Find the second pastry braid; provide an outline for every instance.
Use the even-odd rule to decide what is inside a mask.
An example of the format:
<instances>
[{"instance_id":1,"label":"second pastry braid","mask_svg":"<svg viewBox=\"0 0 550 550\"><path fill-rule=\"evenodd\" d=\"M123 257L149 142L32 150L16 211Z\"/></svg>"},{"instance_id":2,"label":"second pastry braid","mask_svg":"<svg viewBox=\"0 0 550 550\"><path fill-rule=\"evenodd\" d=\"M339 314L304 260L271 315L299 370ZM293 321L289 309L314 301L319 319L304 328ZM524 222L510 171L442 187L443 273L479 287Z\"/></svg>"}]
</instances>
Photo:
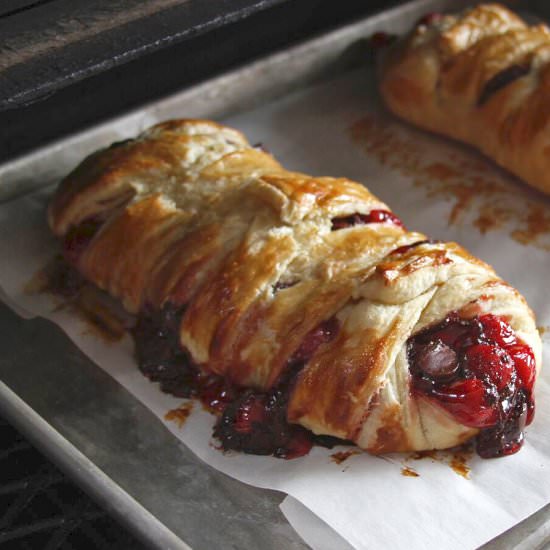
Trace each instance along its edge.
<instances>
[{"instance_id":1,"label":"second pastry braid","mask_svg":"<svg viewBox=\"0 0 550 550\"><path fill-rule=\"evenodd\" d=\"M419 126L451 137L475 146L492 159L538 189L550 194L550 30L543 24L529 26L508 9L497 4L484 4L456 15L431 14L417 24L409 35L390 48L380 65L380 89L385 102L394 113Z\"/></svg>"}]
</instances>

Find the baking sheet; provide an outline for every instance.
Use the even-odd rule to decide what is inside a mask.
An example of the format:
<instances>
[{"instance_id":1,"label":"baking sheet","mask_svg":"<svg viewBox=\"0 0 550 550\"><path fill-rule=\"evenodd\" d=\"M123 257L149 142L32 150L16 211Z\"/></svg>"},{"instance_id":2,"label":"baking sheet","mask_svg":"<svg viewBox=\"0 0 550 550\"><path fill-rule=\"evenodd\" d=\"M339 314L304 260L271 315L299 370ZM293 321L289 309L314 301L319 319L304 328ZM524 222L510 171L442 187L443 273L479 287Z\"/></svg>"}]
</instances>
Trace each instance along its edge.
<instances>
[{"instance_id":1,"label":"baking sheet","mask_svg":"<svg viewBox=\"0 0 550 550\"><path fill-rule=\"evenodd\" d=\"M547 212L548 201L525 189L468 151L407 128L386 118L373 92L372 77L366 70L361 70L255 110L225 119L229 123L245 131L252 141L260 141L289 167L318 174L344 175L367 183L371 190L387 201L409 226L426 232L435 237L457 240L494 265L503 276L518 286L532 304L536 304L541 328L549 324L548 309L539 282L547 267L547 231L528 226L536 211ZM409 463L404 457L393 457L387 462L364 456L353 456L338 468L326 455L322 458L336 475L335 488L324 482L321 488L331 495L304 495L299 483L305 484L313 468L296 466L291 462L275 461L275 469L283 469L280 488L296 495L359 547L388 545L390 540L397 545L425 544L434 534L434 516L445 536L449 547L472 547L480 544L548 502L548 489L544 477L545 462L537 453L547 453L541 428L549 412L539 405L538 418L528 436L529 446L516 456L498 461L471 460L471 480L465 480L451 471L445 460ZM32 304L5 280L10 277L19 284L22 278L13 275L22 251L31 245L33 259L43 261L50 249L30 234L28 241L23 237L29 228L44 238L41 198L32 198L11 206L11 224L16 227L4 241L3 257L11 258L0 278L6 291L29 309L49 306ZM351 481L352 489L365 474L366 500L359 507L370 524L386 525L388 529L365 530L361 521L335 521L333 509L350 505L349 491L344 491L340 502L334 495ZM130 366L122 368L130 353L128 345L118 350L115 376L120 380L130 376L132 385L161 410L160 416L175 404L157 391L153 396L152 387ZM236 461L246 476L253 464L261 484L265 483L264 465L275 460L262 457L223 457L216 451L210 458L222 470ZM508 508L498 513L492 500L489 504L477 494L487 486L499 488L499 494L491 496L497 502L503 502L500 490L509 491L504 501ZM401 510L415 509L414 522L387 522L394 515L397 500ZM457 494L468 501L468 517L457 517ZM514 470L523 472L522 486L505 487ZM133 121L141 126L156 121L155 110ZM300 470L298 488L287 489L288 476ZM442 518L441 511L446 501L454 507L454 517ZM420 475L416 478L400 476L404 466L415 469ZM73 161L75 152L60 150L64 165ZM446 496L434 500L433 485L445 487ZM119 124L114 133L125 135L133 128ZM36 213L36 225L29 224L28 207ZM79 336L84 328L71 323L72 331ZM541 394L549 391L544 383L538 386L540 404ZM389 483L400 499L390 499ZM460 189L465 186L472 189L468 196L461 194ZM491 523L477 520L490 513ZM183 430L192 429L194 414ZM319 511L319 504L327 504L329 509ZM22 217L26 220L24 231L20 229ZM354 509L345 514L350 519L354 517ZM178 428L169 423L168 427L179 434ZM0 236L8 236L5 224ZM527 261L531 267L528 273L523 267ZM325 450L316 450L314 460Z\"/></svg>"}]
</instances>

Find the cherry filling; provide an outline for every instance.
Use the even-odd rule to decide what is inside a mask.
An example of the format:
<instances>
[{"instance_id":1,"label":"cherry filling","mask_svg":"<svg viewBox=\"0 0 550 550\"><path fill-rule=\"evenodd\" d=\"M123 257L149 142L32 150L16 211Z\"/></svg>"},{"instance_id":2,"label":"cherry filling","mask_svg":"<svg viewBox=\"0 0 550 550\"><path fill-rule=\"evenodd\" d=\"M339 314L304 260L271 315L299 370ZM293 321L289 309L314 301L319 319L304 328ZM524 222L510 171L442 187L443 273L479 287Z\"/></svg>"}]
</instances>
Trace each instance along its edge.
<instances>
[{"instance_id":1,"label":"cherry filling","mask_svg":"<svg viewBox=\"0 0 550 550\"><path fill-rule=\"evenodd\" d=\"M153 382L159 382L161 391L180 397L198 397L207 409L213 412L218 413L222 411L228 403L232 401L239 392L238 388L228 385L222 377L202 371L194 364L189 356L182 348L179 342L179 327L184 308L168 303L158 312L148 311L141 315L132 331L135 344L135 351L139 367L142 373Z\"/></svg>"},{"instance_id":2,"label":"cherry filling","mask_svg":"<svg viewBox=\"0 0 550 550\"><path fill-rule=\"evenodd\" d=\"M191 362L188 356L182 349L178 341L179 327L183 308L178 308L171 304L167 304L159 311L148 311L141 315L132 331L139 368L144 375L154 382L159 382L161 391L180 397L189 397L197 395L200 371Z\"/></svg>"},{"instance_id":3,"label":"cherry filling","mask_svg":"<svg viewBox=\"0 0 550 550\"><path fill-rule=\"evenodd\" d=\"M432 399L454 416L461 424L481 430L477 438L477 451L480 456L487 458L513 454L519 450L523 442L523 428L532 422L534 411L532 392L535 376L535 362L533 353L530 347L517 338L509 324L498 316L488 314L464 320L454 311L440 323L424 330L409 339L407 346L408 359L413 380L413 391L423 394Z\"/></svg>"},{"instance_id":4,"label":"cherry filling","mask_svg":"<svg viewBox=\"0 0 550 550\"><path fill-rule=\"evenodd\" d=\"M288 397L296 375L321 344L334 338L338 330L338 322L333 318L322 323L308 334L302 344L289 361L283 375L273 389L263 392L239 387L228 382L223 377L205 372L194 365L189 356L181 347L179 341L179 327L184 308L168 303L159 312L145 311L132 331L139 368L151 381L159 382L161 391L180 397L198 397L207 409L219 415L213 434L220 440L222 450L232 449L251 454L268 455L290 459L307 454L314 443L329 446L336 444L336 438L317 437L308 430L298 425L289 424L286 419Z\"/></svg>"},{"instance_id":5,"label":"cherry filling","mask_svg":"<svg viewBox=\"0 0 550 550\"><path fill-rule=\"evenodd\" d=\"M65 236L63 242L63 254L65 258L70 264L74 265L83 251L88 245L104 222L105 221L98 217L92 217L83 221L70 229Z\"/></svg>"},{"instance_id":6,"label":"cherry filling","mask_svg":"<svg viewBox=\"0 0 550 550\"><path fill-rule=\"evenodd\" d=\"M286 419L286 411L288 399L288 394L283 390L274 390L268 393L259 393L249 390L233 401L225 408L214 430L214 435L221 441L221 445L224 450L232 449L250 454L265 455L272 455L276 457L290 459L305 455L311 450L314 442L313 434L301 426L289 424Z\"/></svg>"},{"instance_id":7,"label":"cherry filling","mask_svg":"<svg viewBox=\"0 0 550 550\"><path fill-rule=\"evenodd\" d=\"M339 217L332 219L332 231L351 227L357 225L363 225L373 223L387 223L399 226L400 227L404 227L403 223L396 215L389 211L385 210L376 209L366 214L362 214L356 213L349 216Z\"/></svg>"},{"instance_id":8,"label":"cherry filling","mask_svg":"<svg viewBox=\"0 0 550 550\"><path fill-rule=\"evenodd\" d=\"M477 451L484 458L513 454L519 450L523 442L523 428L532 421L534 410L532 392L535 376L535 361L531 348L517 338L509 324L499 317L489 314L464 320L455 311L439 324L428 328L410 338L406 345L413 382L413 390L434 400L464 425L481 429L477 439ZM338 332L339 325L335 317L323 322L310 332L288 362L286 368L274 388L268 391L257 391L236 386L219 376L199 369L181 347L178 338L180 321L184 308L168 304L157 312L144 312L132 332L140 370L152 381L159 382L162 391L181 397L198 397L206 408L219 416L214 432L224 450L232 449L251 454L270 455L288 459L306 455L314 444L329 446L342 441L331 438L317 437L303 427L287 423L286 416L289 395L297 374L311 358L319 346L332 340Z\"/></svg>"}]
</instances>

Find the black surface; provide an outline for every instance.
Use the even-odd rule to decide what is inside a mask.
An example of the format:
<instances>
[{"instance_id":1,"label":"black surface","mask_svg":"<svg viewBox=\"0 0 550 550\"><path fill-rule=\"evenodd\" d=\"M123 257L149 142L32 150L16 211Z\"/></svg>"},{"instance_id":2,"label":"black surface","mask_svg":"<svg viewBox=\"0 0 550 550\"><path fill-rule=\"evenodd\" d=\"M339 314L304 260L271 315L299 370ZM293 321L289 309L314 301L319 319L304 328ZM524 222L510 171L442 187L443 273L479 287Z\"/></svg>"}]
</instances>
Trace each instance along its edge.
<instances>
[{"instance_id":1,"label":"black surface","mask_svg":"<svg viewBox=\"0 0 550 550\"><path fill-rule=\"evenodd\" d=\"M0 550L15 548L23 550L78 550L92 548L99 550L140 550L146 547L109 516L26 441L12 426L0 418L0 440L2 444L0 451Z\"/></svg>"},{"instance_id":2,"label":"black surface","mask_svg":"<svg viewBox=\"0 0 550 550\"><path fill-rule=\"evenodd\" d=\"M0 65L3 83L0 92L0 109L13 108L33 101L88 76L105 71L151 52L229 24L287 0L158 0L151 2L136 0L43 0L17 7L0 15Z\"/></svg>"},{"instance_id":3,"label":"black surface","mask_svg":"<svg viewBox=\"0 0 550 550\"><path fill-rule=\"evenodd\" d=\"M39 102L0 112L0 162L21 155L50 141L158 98L256 58L378 10L397 2L353 0L337 3L332 0L294 0L263 8L240 18L233 16L232 22L206 29L199 35L195 26L194 37L181 32L178 41L172 40L170 47L157 47L156 51L143 50L137 58L135 49L112 63L108 62L94 66L93 75L70 86L57 88L49 97L39 96ZM85 47L91 46L84 41L68 49L67 55L81 57ZM122 48L131 37L123 33L137 30L121 27L116 32L121 33L117 45ZM215 4L214 0L192 0L192 4ZM49 68L45 67L46 74L34 73L37 82L48 75ZM16 74L12 71L8 80L11 86L15 86ZM95 44L101 51L97 54L105 55L104 44ZM10 69L26 72L23 66ZM59 58L57 62L61 67L66 61ZM225 4L236 5L240 3L232 0ZM53 0L52 5L66 1ZM2 88L7 80L2 77Z\"/></svg>"}]
</instances>

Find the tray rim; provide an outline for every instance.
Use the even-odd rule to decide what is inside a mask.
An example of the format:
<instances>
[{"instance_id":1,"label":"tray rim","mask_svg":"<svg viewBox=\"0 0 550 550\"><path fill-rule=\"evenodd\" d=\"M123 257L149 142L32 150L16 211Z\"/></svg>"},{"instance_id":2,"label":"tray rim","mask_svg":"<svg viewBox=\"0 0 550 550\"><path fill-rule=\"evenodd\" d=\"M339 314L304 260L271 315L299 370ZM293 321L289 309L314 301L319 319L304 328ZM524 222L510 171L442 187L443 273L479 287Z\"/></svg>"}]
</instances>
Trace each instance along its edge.
<instances>
[{"instance_id":1,"label":"tray rim","mask_svg":"<svg viewBox=\"0 0 550 550\"><path fill-rule=\"evenodd\" d=\"M284 50L272 54L189 87L179 92L143 105L126 113L62 138L0 165L0 203L37 190L59 178L59 174L47 173L41 182L23 183L19 177L21 172L33 167L39 169L45 158L55 156L64 148L73 148L78 159L112 140L112 129L118 125L127 125L133 128L126 133L134 134L144 128L140 120L143 110L151 109L162 119L169 117L176 104L187 103L192 114L218 118L276 100L293 90L324 81L345 71L337 62L343 46L351 44L365 36L365 27L375 26L409 12L413 13L419 10L442 4L453 8L473 4L468 0L410 0ZM98 467L0 379L0 412L52 460L76 480L89 493L143 540L155 547L190 549L187 544ZM544 538L537 538L534 531L531 539L513 543L513 548L541 548L550 538L550 527L536 531ZM300 60L294 67L300 74L298 81L289 70L275 87L269 85L269 76L296 58ZM548 505L484 546L497 549L497 540L512 534L519 526L550 509ZM265 83L256 81L258 88L253 92L245 87L260 72L268 72ZM334 49L334 54L319 60L319 50ZM107 491L100 490L101 484L109 486ZM65 174L68 168L62 167L58 171ZM219 91L213 94L212 89Z\"/></svg>"},{"instance_id":2,"label":"tray rim","mask_svg":"<svg viewBox=\"0 0 550 550\"><path fill-rule=\"evenodd\" d=\"M128 528L142 541L151 545L178 550L192 550L190 547L97 466L54 428L0 379L0 413L36 447L63 471L79 482L84 490L109 513ZM99 490L105 486L106 491Z\"/></svg>"}]
</instances>

